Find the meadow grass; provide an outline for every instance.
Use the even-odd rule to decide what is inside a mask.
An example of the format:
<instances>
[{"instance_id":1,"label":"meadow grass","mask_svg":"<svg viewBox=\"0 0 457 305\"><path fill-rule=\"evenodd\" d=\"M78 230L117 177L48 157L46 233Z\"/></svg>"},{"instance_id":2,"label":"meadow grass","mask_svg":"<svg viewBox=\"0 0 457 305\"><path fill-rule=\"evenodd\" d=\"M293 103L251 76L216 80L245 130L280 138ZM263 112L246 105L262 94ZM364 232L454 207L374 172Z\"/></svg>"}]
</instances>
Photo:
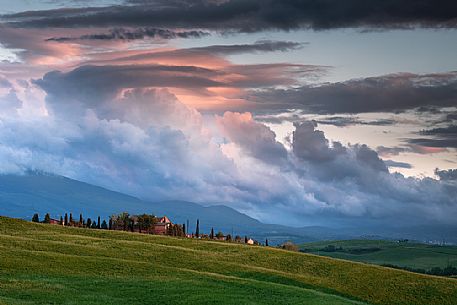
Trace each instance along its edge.
<instances>
[{"instance_id":1,"label":"meadow grass","mask_svg":"<svg viewBox=\"0 0 457 305\"><path fill-rule=\"evenodd\" d=\"M147 235L123 232L71 228L33 223L0 217L0 303L9 304L121 304L125 302L132 304L329 304L419 304L436 305L457 304L457 280L410 273L404 271L271 248L221 242Z\"/></svg>"},{"instance_id":2,"label":"meadow grass","mask_svg":"<svg viewBox=\"0 0 457 305\"><path fill-rule=\"evenodd\" d=\"M446 246L432 245L410 242L404 243L399 243L394 241L372 240L343 240L339 241L323 241L304 244L300 247L310 253L331 257L380 265L385 264L389 264L404 267L428 269L435 267L443 268L449 265L457 267L457 246ZM342 252L331 252L319 251L328 245L332 245L337 247L341 247L346 251ZM377 248L380 250L366 253L350 253L349 250L360 249L369 249L371 248Z\"/></svg>"}]
</instances>

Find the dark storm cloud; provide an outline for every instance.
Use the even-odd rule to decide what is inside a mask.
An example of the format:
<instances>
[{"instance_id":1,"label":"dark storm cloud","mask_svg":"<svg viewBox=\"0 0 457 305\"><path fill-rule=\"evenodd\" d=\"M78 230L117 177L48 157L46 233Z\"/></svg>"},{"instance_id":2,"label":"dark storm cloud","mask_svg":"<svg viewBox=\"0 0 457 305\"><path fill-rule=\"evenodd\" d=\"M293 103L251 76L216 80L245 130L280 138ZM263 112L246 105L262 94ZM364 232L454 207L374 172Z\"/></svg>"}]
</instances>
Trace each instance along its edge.
<instances>
[{"instance_id":1,"label":"dark storm cloud","mask_svg":"<svg viewBox=\"0 0 457 305\"><path fill-rule=\"evenodd\" d=\"M427 147L444 148L457 148L457 138L443 138L439 139L429 138L418 138L416 139L408 139L407 142L413 144Z\"/></svg>"},{"instance_id":2,"label":"dark storm cloud","mask_svg":"<svg viewBox=\"0 0 457 305\"><path fill-rule=\"evenodd\" d=\"M111 61L122 61L151 60L163 58L181 58L190 56L207 55L233 55L246 53L267 52L274 52L279 51L284 52L302 48L307 43L300 43L288 41L278 41L263 40L250 44L219 45L212 45L203 47L187 48L173 50L169 50L162 52L155 52L145 53L124 57L117 58ZM322 70L327 68L325 67L321 67ZM315 66L316 70L320 66Z\"/></svg>"},{"instance_id":3,"label":"dark storm cloud","mask_svg":"<svg viewBox=\"0 0 457 305\"><path fill-rule=\"evenodd\" d=\"M385 165L389 167L403 168L407 169L411 169L412 167L412 165L408 163L403 162L399 162L391 160L384 160Z\"/></svg>"},{"instance_id":4,"label":"dark storm cloud","mask_svg":"<svg viewBox=\"0 0 457 305\"><path fill-rule=\"evenodd\" d=\"M66 73L55 71L45 74L43 78L33 81L53 97L65 97L68 101L68 97L80 100L89 105L98 100L116 96L119 89L126 88L159 87L201 88L221 86L223 84L210 79L220 74L219 72L203 68L191 66L136 65L125 65L121 66L83 66Z\"/></svg>"},{"instance_id":5,"label":"dark storm cloud","mask_svg":"<svg viewBox=\"0 0 457 305\"><path fill-rule=\"evenodd\" d=\"M394 125L397 123L395 120L389 119L369 120L371 121L362 120L356 117L350 117L334 116L332 117L327 117L322 119L316 120L315 120L318 124L329 125L333 125L339 127L343 127L357 125L362 125L383 126L387 126Z\"/></svg>"},{"instance_id":6,"label":"dark storm cloud","mask_svg":"<svg viewBox=\"0 0 457 305\"><path fill-rule=\"evenodd\" d=\"M149 38L171 39L184 38L199 38L210 35L208 32L200 31L185 31L179 32L166 29L151 28L147 27L147 28L130 29L122 28L117 28L111 29L108 33L90 34L80 36L76 37L53 37L46 40L47 41L55 41L62 42L80 40L133 40Z\"/></svg>"},{"instance_id":7,"label":"dark storm cloud","mask_svg":"<svg viewBox=\"0 0 457 305\"><path fill-rule=\"evenodd\" d=\"M246 98L259 103L259 107L285 109L301 109L306 112L323 114L344 113L389 112L395 112L425 106L451 107L457 105L457 71L448 73L423 75L407 74L395 74L361 79L357 79L344 82L325 84L318 86L306 86L289 89L271 89L252 91Z\"/></svg>"},{"instance_id":8,"label":"dark storm cloud","mask_svg":"<svg viewBox=\"0 0 457 305\"><path fill-rule=\"evenodd\" d=\"M457 125L452 125L447 127L430 129L421 131L420 134L426 136L430 136L430 138L409 139L408 142L414 144L431 147L452 148L457 148Z\"/></svg>"},{"instance_id":9,"label":"dark storm cloud","mask_svg":"<svg viewBox=\"0 0 457 305\"><path fill-rule=\"evenodd\" d=\"M2 16L5 21L21 27L92 27L115 26L136 26L202 28L218 30L231 30L249 32L271 29L289 30L299 28L310 28L318 30L337 28L409 28L414 27L453 28L457 27L457 2L450 0L401 0L350 0L346 1L334 0L249 0L208 1L135 1L128 5L97 8L93 7L39 11L31 11Z\"/></svg>"},{"instance_id":10,"label":"dark storm cloud","mask_svg":"<svg viewBox=\"0 0 457 305\"><path fill-rule=\"evenodd\" d=\"M439 180L450 181L457 181L457 169L441 170L437 169L435 169L435 174L441 179Z\"/></svg>"},{"instance_id":11,"label":"dark storm cloud","mask_svg":"<svg viewBox=\"0 0 457 305\"><path fill-rule=\"evenodd\" d=\"M457 125L452 125L447 127L441 128L437 128L425 130L421 131L420 133L424 135L440 136L444 136L444 137L448 136L457 138Z\"/></svg>"}]
</instances>

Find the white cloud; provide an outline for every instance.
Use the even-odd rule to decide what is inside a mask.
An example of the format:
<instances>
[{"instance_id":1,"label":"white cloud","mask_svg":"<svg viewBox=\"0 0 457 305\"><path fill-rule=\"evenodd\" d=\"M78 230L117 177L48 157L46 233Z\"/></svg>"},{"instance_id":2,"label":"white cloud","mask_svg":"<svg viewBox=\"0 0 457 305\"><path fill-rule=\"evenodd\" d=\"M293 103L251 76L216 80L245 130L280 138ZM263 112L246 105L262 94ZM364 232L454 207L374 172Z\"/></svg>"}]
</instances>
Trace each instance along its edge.
<instances>
[{"instance_id":1,"label":"white cloud","mask_svg":"<svg viewBox=\"0 0 457 305\"><path fill-rule=\"evenodd\" d=\"M406 178L398 174L390 174L376 152L362 144L345 146L338 142L331 142L310 122L296 124L290 151L278 142L274 133L265 125L254 120L249 113L226 113L222 116L203 117L199 112L180 103L178 99L165 89L124 89L102 98L99 94L88 107L73 97L47 95L45 114L30 116L44 105L35 101L24 101L16 116L0 115L0 173L20 173L30 169L51 172L152 200L169 199L181 199L212 204L228 204L264 221L296 225L340 223L380 221L391 224L410 223L452 223L457 215L457 188L433 179Z\"/></svg>"}]
</instances>

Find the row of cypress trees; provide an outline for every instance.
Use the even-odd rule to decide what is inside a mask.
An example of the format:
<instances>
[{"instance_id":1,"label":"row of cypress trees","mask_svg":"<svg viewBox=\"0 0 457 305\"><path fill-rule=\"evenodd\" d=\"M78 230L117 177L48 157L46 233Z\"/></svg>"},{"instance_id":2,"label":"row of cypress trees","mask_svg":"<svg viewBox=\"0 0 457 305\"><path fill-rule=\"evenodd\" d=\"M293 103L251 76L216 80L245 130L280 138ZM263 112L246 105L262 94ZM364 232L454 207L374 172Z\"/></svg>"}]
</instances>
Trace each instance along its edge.
<instances>
[{"instance_id":1,"label":"row of cypress trees","mask_svg":"<svg viewBox=\"0 0 457 305\"><path fill-rule=\"evenodd\" d=\"M87 228L98 229L111 230L113 225L112 217L111 219L110 217L109 226L106 221L101 222L100 215L96 221L88 217L86 221L80 213L79 222L74 221L72 213L69 214L65 213L64 219L61 215L59 221L60 225L78 227L83 227ZM167 235L176 236L186 236L187 232L185 223L181 225L171 225L167 232ZM209 238L212 239L224 237L223 233L220 231L216 234L214 234L214 230L212 227ZM199 219L197 219L195 237L200 238L201 237L200 230L200 224ZM46 214L42 223L51 223L51 218L49 213ZM32 218L32 222L40 222L38 213L35 213ZM227 241L232 241L232 236L229 234L225 236ZM234 240L236 242L241 242L241 237L237 235ZM249 237L245 236L244 243L248 243L248 238ZM265 245L268 246L268 239L265 240Z\"/></svg>"},{"instance_id":2,"label":"row of cypress trees","mask_svg":"<svg viewBox=\"0 0 457 305\"><path fill-rule=\"evenodd\" d=\"M60 216L59 224L65 226L80 227L96 229L110 229L106 221L104 219L102 222L100 216L98 216L97 220L92 220L91 218L87 218L85 221L81 213L80 215L79 222L75 221L71 212L69 215L66 212L64 217ZM40 223L39 222L47 224L51 223L51 218L49 213L46 213L43 221L40 221L38 213L35 213L32 218L32 222Z\"/></svg>"}]
</instances>

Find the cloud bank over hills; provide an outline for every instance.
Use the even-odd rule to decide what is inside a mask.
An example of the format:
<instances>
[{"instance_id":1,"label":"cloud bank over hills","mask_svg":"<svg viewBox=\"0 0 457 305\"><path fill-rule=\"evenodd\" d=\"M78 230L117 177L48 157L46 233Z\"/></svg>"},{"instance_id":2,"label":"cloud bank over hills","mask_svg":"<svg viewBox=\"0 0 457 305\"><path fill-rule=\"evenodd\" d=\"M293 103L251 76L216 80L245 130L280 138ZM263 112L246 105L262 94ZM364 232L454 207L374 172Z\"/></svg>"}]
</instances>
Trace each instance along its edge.
<instances>
[{"instance_id":1,"label":"cloud bank over hills","mask_svg":"<svg viewBox=\"0 0 457 305\"><path fill-rule=\"evenodd\" d=\"M130 83L130 67L116 67L120 72L113 73L109 68L77 68L68 73L51 72L34 82L46 92L44 114L30 118L21 103L3 104L1 117L0 148L1 173L18 174L33 170L55 173L148 199L178 199L212 203L224 203L266 222L299 225L335 222L342 224L354 223L429 224L435 220L441 224L452 223L456 216L457 185L429 178L406 178L397 173L391 174L377 152L362 144L344 145L337 141L329 141L313 121L295 122L295 129L289 140L290 148L277 141L275 133L267 126L255 120L250 113L226 112L222 115L203 115L196 110L183 104L166 89L143 89L143 83L155 78L145 77ZM97 69L96 78L74 78L85 69ZM173 73L185 73L187 68L173 67ZM156 73L153 67L144 73ZM158 67L158 72L171 71ZM201 70L202 75L213 72Z\"/></svg>"},{"instance_id":2,"label":"cloud bank over hills","mask_svg":"<svg viewBox=\"0 0 457 305\"><path fill-rule=\"evenodd\" d=\"M31 170L58 174L149 200L181 199L210 204L225 204L265 222L300 226L322 224L378 226L452 224L457 213L457 186L455 181L457 105L457 76L454 57L457 7L455 1L270 0L84 1L77 4L60 1L30 2L30 11L11 0L11 12L0 15L0 174L22 174Z\"/></svg>"}]
</instances>

